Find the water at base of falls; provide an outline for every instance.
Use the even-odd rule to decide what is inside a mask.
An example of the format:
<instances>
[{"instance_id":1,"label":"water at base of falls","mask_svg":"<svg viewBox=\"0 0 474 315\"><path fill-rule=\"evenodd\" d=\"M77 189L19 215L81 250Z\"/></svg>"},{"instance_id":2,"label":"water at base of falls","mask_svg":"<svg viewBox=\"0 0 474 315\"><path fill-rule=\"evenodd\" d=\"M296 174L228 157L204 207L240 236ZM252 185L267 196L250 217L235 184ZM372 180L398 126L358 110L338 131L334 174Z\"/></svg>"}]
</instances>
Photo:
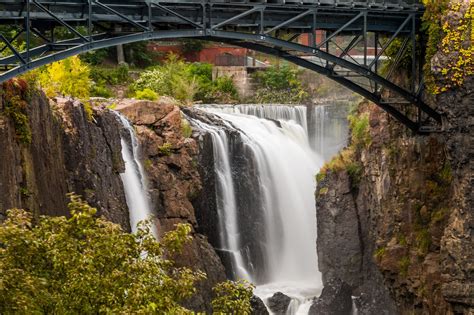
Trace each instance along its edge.
<instances>
[{"instance_id":1,"label":"water at base of falls","mask_svg":"<svg viewBox=\"0 0 474 315\"><path fill-rule=\"evenodd\" d=\"M264 302L276 292L280 292L292 298L286 314L307 314L315 296L319 296L322 289L321 277L317 267L316 244L316 213L314 196L315 184L314 176L322 165L326 156L334 154L345 143L344 127L327 119L328 115L324 109L320 108L312 111L309 118L306 106L268 105L204 105L199 108L217 115L226 122L227 127L240 135L231 137L222 128L198 121L193 122L198 128L206 130L212 137L217 185L217 198L221 249L230 255L234 278L244 278L257 284L255 292ZM325 129L312 126L313 123L325 123L329 128L338 129L329 146L324 147ZM259 201L251 203L240 195L253 194ZM258 233L250 243L248 232ZM247 224L254 225L258 227L254 229L241 226ZM245 219L251 215L252 220ZM260 231L263 225L264 232Z\"/></svg>"}]
</instances>

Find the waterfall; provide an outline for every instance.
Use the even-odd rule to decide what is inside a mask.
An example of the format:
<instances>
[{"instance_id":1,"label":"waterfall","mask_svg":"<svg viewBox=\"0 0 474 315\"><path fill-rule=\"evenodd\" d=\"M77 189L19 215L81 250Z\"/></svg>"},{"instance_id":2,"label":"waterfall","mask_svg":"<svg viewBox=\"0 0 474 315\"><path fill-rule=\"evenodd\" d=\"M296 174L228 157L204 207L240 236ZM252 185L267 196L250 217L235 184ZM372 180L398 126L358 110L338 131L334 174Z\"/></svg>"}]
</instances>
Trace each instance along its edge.
<instances>
[{"instance_id":1,"label":"waterfall","mask_svg":"<svg viewBox=\"0 0 474 315\"><path fill-rule=\"evenodd\" d=\"M213 153L215 164L215 169L217 180L217 206L219 235L221 244L219 250L224 251L231 257L232 271L235 278L253 281L245 266L240 249L240 245L239 232L237 220L237 209L235 195L234 185L231 172L229 157L229 147L227 133L223 130L206 124L199 121L188 118L190 120L202 130L204 130L211 136L213 147Z\"/></svg>"},{"instance_id":2,"label":"waterfall","mask_svg":"<svg viewBox=\"0 0 474 315\"><path fill-rule=\"evenodd\" d=\"M278 290L292 298L287 314L307 314L312 302L312 298L320 294L322 287L321 276L317 266L316 242L315 175L324 162L346 142L347 122L330 106L313 107L276 105L200 105L200 109L218 116L222 123L213 124L210 120L191 119L192 124L212 137L215 178L221 255L231 255L231 264L225 266L232 269L234 278L243 278L258 284L255 293L265 301Z\"/></svg>"},{"instance_id":3,"label":"waterfall","mask_svg":"<svg viewBox=\"0 0 474 315\"><path fill-rule=\"evenodd\" d=\"M139 158L139 144L132 125L130 123L125 117L118 112L114 112L127 132L130 139L130 145L127 141L124 136L121 136L122 157L125 163L125 172L120 174L121 179L123 183L127 205L129 210L130 221L130 225L133 233L137 231L137 226L140 221L146 220L151 218L152 211L149 202L145 172L142 164ZM155 225L151 224L151 231L155 237L157 237L157 233Z\"/></svg>"},{"instance_id":4,"label":"waterfall","mask_svg":"<svg viewBox=\"0 0 474 315\"><path fill-rule=\"evenodd\" d=\"M348 126L347 121L348 109L348 105L341 104L336 106L332 105L325 105L313 106L311 109L311 113L308 113L308 131L310 144L313 150L322 156L325 161L329 160L343 148L347 144Z\"/></svg>"}]
</instances>

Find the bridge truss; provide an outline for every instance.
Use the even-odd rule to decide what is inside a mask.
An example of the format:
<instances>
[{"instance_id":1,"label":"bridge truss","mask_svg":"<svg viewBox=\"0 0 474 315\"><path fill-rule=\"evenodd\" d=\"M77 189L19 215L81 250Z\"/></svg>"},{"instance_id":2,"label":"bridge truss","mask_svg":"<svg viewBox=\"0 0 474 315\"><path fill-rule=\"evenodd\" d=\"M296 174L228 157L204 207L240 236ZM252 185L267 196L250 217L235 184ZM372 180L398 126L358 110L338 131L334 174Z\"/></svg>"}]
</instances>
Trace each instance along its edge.
<instances>
[{"instance_id":1,"label":"bridge truss","mask_svg":"<svg viewBox=\"0 0 474 315\"><path fill-rule=\"evenodd\" d=\"M437 130L441 123L441 115L422 101L422 54L417 38L423 6L412 0L290 0L264 0L257 2L246 0L229 2L197 0L128 0L0 0L0 24L10 26L9 33L0 31L0 54L1 82L43 65L91 50L145 40L188 38L225 42L276 56L326 76L370 100L416 133L427 133ZM409 82L402 82L393 76L400 63L409 64ZM387 50L394 47L399 49L388 65L381 64ZM309 34L309 43L304 45L297 41L300 34ZM58 39L58 30L68 34L69 39ZM356 51L362 56L361 60L353 59L352 51ZM318 38L318 30L324 31L324 38Z\"/></svg>"}]
</instances>

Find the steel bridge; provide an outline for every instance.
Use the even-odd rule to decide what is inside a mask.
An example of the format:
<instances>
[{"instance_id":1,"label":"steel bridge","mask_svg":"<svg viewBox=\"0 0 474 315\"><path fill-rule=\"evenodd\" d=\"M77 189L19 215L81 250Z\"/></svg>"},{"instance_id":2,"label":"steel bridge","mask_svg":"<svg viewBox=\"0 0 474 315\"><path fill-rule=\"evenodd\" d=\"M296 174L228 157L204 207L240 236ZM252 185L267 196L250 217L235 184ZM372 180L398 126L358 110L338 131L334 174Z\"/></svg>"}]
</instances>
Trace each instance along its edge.
<instances>
[{"instance_id":1,"label":"steel bridge","mask_svg":"<svg viewBox=\"0 0 474 315\"><path fill-rule=\"evenodd\" d=\"M185 38L191 38L228 43L273 55L326 76L373 102L416 133L428 133L438 129L441 123L441 115L422 101L423 83L421 68L423 63L417 38L423 6L415 0L192 0L0 0L0 83L37 67L91 50L140 41ZM409 57L409 83L400 83L393 75L401 62L406 62L407 53ZM388 66L381 67L381 58L396 42L398 50ZM348 52L358 48L364 60L354 60ZM299 44L298 37L302 34L309 34L309 45ZM322 39L317 40L317 32L322 30L326 36ZM61 39L57 36L58 30L69 35ZM376 47L372 51L370 57L368 47ZM11 31L12 25L17 30Z\"/></svg>"}]
</instances>

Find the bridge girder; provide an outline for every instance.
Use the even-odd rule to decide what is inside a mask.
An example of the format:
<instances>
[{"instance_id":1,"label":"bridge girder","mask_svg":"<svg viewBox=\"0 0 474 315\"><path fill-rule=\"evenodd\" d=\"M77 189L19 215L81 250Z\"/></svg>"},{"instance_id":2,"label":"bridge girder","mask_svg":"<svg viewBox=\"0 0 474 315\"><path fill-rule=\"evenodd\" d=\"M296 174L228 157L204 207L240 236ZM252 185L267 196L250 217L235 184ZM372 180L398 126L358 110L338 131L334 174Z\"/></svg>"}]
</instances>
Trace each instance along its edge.
<instances>
[{"instance_id":1,"label":"bridge girder","mask_svg":"<svg viewBox=\"0 0 474 315\"><path fill-rule=\"evenodd\" d=\"M10 51L9 55L0 58L0 66L5 69L0 75L1 82L43 65L91 50L145 40L155 40L189 38L226 42L258 51L278 56L293 63L324 75L372 101L413 131L419 133L427 133L437 129L441 123L441 115L425 104L422 100L423 83L420 69L422 62L416 52L417 42L416 36L419 25L421 6L417 4L408 5L405 0L389 0L393 6L377 6L378 0L357 1L349 0L321 0L288 5L282 4L199 1L189 0L162 2L151 0L122 1L118 0L41 0L26 0L20 1L0 0L0 7L9 8L0 13L0 24L19 24L19 32L10 38L0 32L0 40L4 45L0 52ZM404 87L392 80L392 75L409 47L411 51L411 83ZM400 50L384 77L380 71L379 66L385 51L397 40L401 41ZM58 26L66 30L75 38L58 41L53 34ZM310 42L306 45L295 43L294 39L305 33L309 34ZM363 62L356 61L349 52L357 47L361 51ZM17 50L14 44L22 36L26 46L23 51ZM325 31L325 38L317 42L316 30ZM373 55L369 56L369 32L373 35L370 40L374 49ZM33 46L33 37L45 43ZM381 43L378 36L385 36L385 41Z\"/></svg>"}]
</instances>

